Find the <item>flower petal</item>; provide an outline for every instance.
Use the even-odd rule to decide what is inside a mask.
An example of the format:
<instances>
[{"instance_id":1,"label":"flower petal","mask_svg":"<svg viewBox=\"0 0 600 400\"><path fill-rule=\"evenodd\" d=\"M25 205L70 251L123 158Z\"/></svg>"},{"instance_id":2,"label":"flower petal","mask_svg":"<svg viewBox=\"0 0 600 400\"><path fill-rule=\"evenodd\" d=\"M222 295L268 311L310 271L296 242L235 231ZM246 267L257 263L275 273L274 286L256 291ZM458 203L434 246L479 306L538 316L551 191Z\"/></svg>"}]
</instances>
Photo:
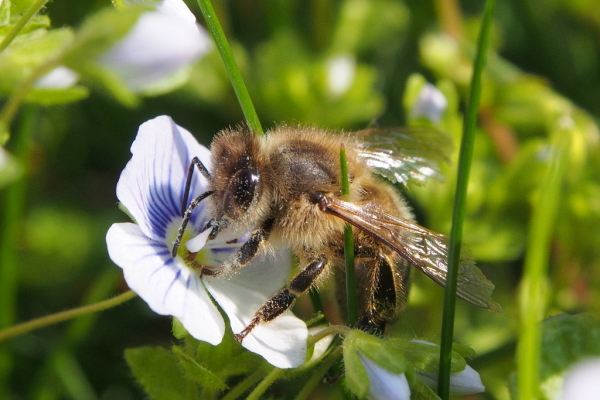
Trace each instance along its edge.
<instances>
[{"instance_id":1,"label":"flower petal","mask_svg":"<svg viewBox=\"0 0 600 400\"><path fill-rule=\"evenodd\" d=\"M433 85L429 83L425 83L422 88L411 110L411 118L425 117L434 123L439 123L448 105L448 102L443 93Z\"/></svg>"},{"instance_id":2,"label":"flower petal","mask_svg":"<svg viewBox=\"0 0 600 400\"><path fill-rule=\"evenodd\" d=\"M467 364L464 370L457 373L450 374L450 390L449 388L450 395L459 396L484 392L485 388L481 380L479 373ZM417 372L418 375L424 383L433 389L437 389L438 385L438 376L435 374L421 372Z\"/></svg>"},{"instance_id":3,"label":"flower petal","mask_svg":"<svg viewBox=\"0 0 600 400\"><path fill-rule=\"evenodd\" d=\"M170 232L176 230L181 221L180 211L187 172L193 156L198 156L208 169L210 166L210 151L199 144L188 131L176 125L169 116L161 116L141 124L136 138L131 147L132 158L123 171L117 185L117 197L135 219L143 233L149 238L165 242ZM207 183L200 173L195 172L192 182L190 200L205 190ZM197 233L200 229L205 217L202 213L202 202L192 216L191 224Z\"/></svg>"},{"instance_id":4,"label":"flower petal","mask_svg":"<svg viewBox=\"0 0 600 400\"><path fill-rule=\"evenodd\" d=\"M359 356L361 360L369 378L369 393L367 397L374 400L409 400L411 393L405 374L395 374L387 370L359 352Z\"/></svg>"},{"instance_id":5,"label":"flower petal","mask_svg":"<svg viewBox=\"0 0 600 400\"><path fill-rule=\"evenodd\" d=\"M589 400L598 399L600 392L600 357L585 359L580 361L568 368L564 375L564 379L562 389L562 395L561 399L566 400Z\"/></svg>"},{"instance_id":6,"label":"flower petal","mask_svg":"<svg viewBox=\"0 0 600 400\"><path fill-rule=\"evenodd\" d=\"M193 15L181 1L170 1L158 4L158 11L154 11L143 13L128 34L99 58L99 62L114 71L132 91L143 91L146 87L151 86L175 74L209 51L211 47L211 43L207 33L196 23Z\"/></svg>"},{"instance_id":7,"label":"flower petal","mask_svg":"<svg viewBox=\"0 0 600 400\"><path fill-rule=\"evenodd\" d=\"M197 339L205 341L215 345L220 343L224 333L224 322L218 310L213 304L197 274L185 266L181 258L171 258L170 249L163 243L152 240L146 237L138 225L127 223L112 224L107 234L107 243L109 254L112 260L123 269L125 279L130 288L135 292L158 314L174 316L179 319L189 333Z\"/></svg>"},{"instance_id":8,"label":"flower petal","mask_svg":"<svg viewBox=\"0 0 600 400\"><path fill-rule=\"evenodd\" d=\"M205 246L209 236L212 231L212 229L207 229L207 230L199 234L186 242L186 246L189 251L193 253L199 252Z\"/></svg>"},{"instance_id":9,"label":"flower petal","mask_svg":"<svg viewBox=\"0 0 600 400\"><path fill-rule=\"evenodd\" d=\"M156 3L156 8L160 13L172 16L180 19L189 23L195 23L196 19L193 13L189 9L185 3L181 0L164 0Z\"/></svg>"},{"instance_id":10,"label":"flower petal","mask_svg":"<svg viewBox=\"0 0 600 400\"><path fill-rule=\"evenodd\" d=\"M288 256L279 255L276 259L272 256L257 257L250 265L243 267L240 272L228 279L210 278L204 278L206 287L228 316L234 333L239 333L247 326L261 306L275 293L283 287L289 275L291 263L288 252ZM291 311L287 311L272 321L258 325L244 340L242 344L245 348L262 356L270 363L279 368L292 368L300 365L306 360L306 342L308 333L306 323L294 316Z\"/></svg>"},{"instance_id":11,"label":"flower petal","mask_svg":"<svg viewBox=\"0 0 600 400\"><path fill-rule=\"evenodd\" d=\"M472 394L484 392L485 388L478 372L468 365L466 365L465 369L459 372L450 374L450 395L456 396ZM417 373L423 382L433 389L437 389L438 385L438 375L424 372L417 372ZM439 347L438 345L424 340L411 340L411 342L424 344Z\"/></svg>"},{"instance_id":12,"label":"flower petal","mask_svg":"<svg viewBox=\"0 0 600 400\"><path fill-rule=\"evenodd\" d=\"M37 88L52 89L63 89L72 87L79 79L79 74L72 70L66 67L62 66L58 66L42 77L38 80L36 82L34 86Z\"/></svg>"}]
</instances>

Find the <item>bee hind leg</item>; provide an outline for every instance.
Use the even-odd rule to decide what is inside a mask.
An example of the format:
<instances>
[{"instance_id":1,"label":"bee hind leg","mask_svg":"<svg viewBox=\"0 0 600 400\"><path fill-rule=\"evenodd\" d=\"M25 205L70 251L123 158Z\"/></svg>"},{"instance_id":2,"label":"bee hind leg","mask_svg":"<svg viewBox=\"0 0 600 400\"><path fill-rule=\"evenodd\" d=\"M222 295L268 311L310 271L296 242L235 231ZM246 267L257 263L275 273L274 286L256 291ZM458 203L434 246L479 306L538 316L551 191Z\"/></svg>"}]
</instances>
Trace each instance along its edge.
<instances>
[{"instance_id":1,"label":"bee hind leg","mask_svg":"<svg viewBox=\"0 0 600 400\"><path fill-rule=\"evenodd\" d=\"M380 253L378 256L371 260L371 267L364 266L368 270L365 277L368 281L369 292L365 294L365 304L356 326L357 328L369 333L379 336L383 335L387 324L397 318L404 310L408 293L408 275L410 270L408 266L404 265L403 261L391 260Z\"/></svg>"},{"instance_id":2,"label":"bee hind leg","mask_svg":"<svg viewBox=\"0 0 600 400\"><path fill-rule=\"evenodd\" d=\"M268 322L273 320L291 307L296 298L310 288L325 269L328 264L326 259L323 255L311 263L290 281L287 288L283 289L274 295L266 302L261 307L256 313L246 328L239 333L235 335L236 340L241 343L246 336L261 322Z\"/></svg>"}]
</instances>

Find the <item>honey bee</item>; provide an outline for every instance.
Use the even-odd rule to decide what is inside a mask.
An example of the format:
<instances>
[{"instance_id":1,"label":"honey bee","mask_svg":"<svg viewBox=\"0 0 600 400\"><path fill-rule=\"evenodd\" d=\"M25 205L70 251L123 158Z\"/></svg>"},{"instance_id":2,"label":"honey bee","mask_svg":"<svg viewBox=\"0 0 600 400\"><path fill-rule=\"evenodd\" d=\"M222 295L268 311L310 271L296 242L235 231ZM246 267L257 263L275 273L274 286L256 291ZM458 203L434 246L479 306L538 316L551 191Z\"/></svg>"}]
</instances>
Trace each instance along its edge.
<instances>
[{"instance_id":1,"label":"honey bee","mask_svg":"<svg viewBox=\"0 0 600 400\"><path fill-rule=\"evenodd\" d=\"M387 324L400 316L406 307L411 264L441 285L445 285L447 269L448 238L418 225L405 201L393 186L376 175L395 183L424 182L427 178L439 176L439 164L447 159L446 149L452 148L450 139L444 134L431 130L408 131L373 129L347 134L339 134L315 128L302 128L281 126L260 137L243 128L225 130L216 135L211 145L212 172L195 157L190 166L182 209L183 220L172 252L174 258L193 209L204 199L208 201L211 218L204 229L212 229L209 240L229 231L251 232L248 240L219 268L201 267L201 274L216 275L233 273L246 265L271 243L285 243L299 258L301 271L259 309L250 323L236 338L240 342L260 323L271 321L289 308L298 296L305 292L335 268L343 278L344 254L343 230L346 223L354 225L355 268L357 280L358 316L357 328L381 335ZM490 298L494 287L484 276L467 253L463 251L459 272L457 296L476 306L498 312L501 307ZM194 167L208 179L208 190L188 204L188 194ZM349 200L342 196L339 155L342 144L346 150L350 191Z\"/></svg>"}]
</instances>

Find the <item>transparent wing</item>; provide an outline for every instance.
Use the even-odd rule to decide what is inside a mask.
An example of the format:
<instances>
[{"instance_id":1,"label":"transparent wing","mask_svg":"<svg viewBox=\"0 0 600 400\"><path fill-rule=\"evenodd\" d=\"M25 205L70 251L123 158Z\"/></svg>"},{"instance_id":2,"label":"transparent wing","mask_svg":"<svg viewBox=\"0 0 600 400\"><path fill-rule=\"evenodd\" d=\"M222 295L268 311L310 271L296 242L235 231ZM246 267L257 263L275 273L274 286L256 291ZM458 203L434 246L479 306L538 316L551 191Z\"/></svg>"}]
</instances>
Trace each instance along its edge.
<instances>
[{"instance_id":1,"label":"transparent wing","mask_svg":"<svg viewBox=\"0 0 600 400\"><path fill-rule=\"evenodd\" d=\"M448 251L448 237L426 229L410 221L398 218L382 213L373 213L351 203L329 198L327 204L322 210L327 213L334 215L370 234L396 251L403 257L441 286L445 286L448 269L447 263ZM494 286L482 273L475 263L467 248L463 246L461 250L457 290L458 297L474 305L491 311L498 312L502 310L501 306L491 298Z\"/></svg>"},{"instance_id":2,"label":"transparent wing","mask_svg":"<svg viewBox=\"0 0 600 400\"><path fill-rule=\"evenodd\" d=\"M380 129L376 128L356 132L360 140L364 143L364 147L359 151L359 155L376 172L394 183L399 182L406 185L409 180L422 186L428 178L435 178L442 181L444 176L440 173L440 163L450 163L450 155L454 147L451 137L439 130L424 128L408 128Z\"/></svg>"}]
</instances>

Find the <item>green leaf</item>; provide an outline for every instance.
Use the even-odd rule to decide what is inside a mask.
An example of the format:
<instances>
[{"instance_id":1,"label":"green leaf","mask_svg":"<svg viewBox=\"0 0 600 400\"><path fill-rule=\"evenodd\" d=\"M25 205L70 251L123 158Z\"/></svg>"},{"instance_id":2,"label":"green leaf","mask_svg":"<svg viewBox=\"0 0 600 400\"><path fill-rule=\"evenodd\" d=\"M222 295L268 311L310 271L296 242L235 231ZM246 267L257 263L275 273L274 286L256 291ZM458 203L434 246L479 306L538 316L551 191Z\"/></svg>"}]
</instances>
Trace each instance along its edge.
<instances>
[{"instance_id":1,"label":"green leaf","mask_svg":"<svg viewBox=\"0 0 600 400\"><path fill-rule=\"evenodd\" d=\"M20 164L16 161L14 157L7 152L3 147L0 147L0 189L4 186L13 182L21 176L23 172L23 169ZM2 134L0 130L0 139Z\"/></svg>"},{"instance_id":2,"label":"green leaf","mask_svg":"<svg viewBox=\"0 0 600 400\"><path fill-rule=\"evenodd\" d=\"M542 353L542 357L540 365L540 378L543 382L553 375L562 373L569 367L576 362L587 357L600 356L600 321L592 316L584 314L569 315L565 314L551 317L543 322Z\"/></svg>"},{"instance_id":3,"label":"green leaf","mask_svg":"<svg viewBox=\"0 0 600 400\"><path fill-rule=\"evenodd\" d=\"M11 13L10 12L11 2L8 0L0 0L0 34L1 34L5 33L4 28L10 24L10 17Z\"/></svg>"},{"instance_id":4,"label":"green leaf","mask_svg":"<svg viewBox=\"0 0 600 400\"><path fill-rule=\"evenodd\" d=\"M50 18L46 15L34 15L19 32L19 35L27 33L38 29L45 28L50 28L51 24ZM21 17L21 15L12 15L10 18L10 23L3 25L0 22L0 41L2 36L6 35L13 27ZM10 1L7 0L4 2L10 4ZM0 18L2 17L1 14L1 6L0 9Z\"/></svg>"},{"instance_id":5,"label":"green leaf","mask_svg":"<svg viewBox=\"0 0 600 400\"><path fill-rule=\"evenodd\" d=\"M186 353L184 349L178 346L173 346L172 349L173 353L177 356L179 362L185 372L187 377L198 384L204 389L214 390L218 390L222 391L227 388L226 382L214 373L197 362L193 357Z\"/></svg>"},{"instance_id":6,"label":"green leaf","mask_svg":"<svg viewBox=\"0 0 600 400\"><path fill-rule=\"evenodd\" d=\"M189 393L192 389L181 371L177 357L172 353L166 349L161 347L140 347L125 350L125 357L128 364L136 379L142 386L148 395L155 400L168 400L190 398Z\"/></svg>"},{"instance_id":7,"label":"green leaf","mask_svg":"<svg viewBox=\"0 0 600 400\"><path fill-rule=\"evenodd\" d=\"M396 350L400 352L413 369L418 372L432 373L437 374L439 366L439 356L440 348L438 344L431 344L419 343L398 338L391 338L387 340ZM456 373L464 370L466 366L466 362L462 356L456 351L454 342L453 347L450 373ZM462 352L465 346L460 346ZM474 352L470 349L469 355Z\"/></svg>"},{"instance_id":8,"label":"green leaf","mask_svg":"<svg viewBox=\"0 0 600 400\"><path fill-rule=\"evenodd\" d=\"M89 89L86 87L78 85L68 88L34 88L27 94L26 99L27 102L38 104L46 106L71 103L84 99L89 95Z\"/></svg>"},{"instance_id":9,"label":"green leaf","mask_svg":"<svg viewBox=\"0 0 600 400\"><path fill-rule=\"evenodd\" d=\"M10 94L31 76L31 73L41 65L56 57L70 44L74 34L70 28L60 28L49 31L41 29L17 36L8 49L0 54L0 94Z\"/></svg>"}]
</instances>

